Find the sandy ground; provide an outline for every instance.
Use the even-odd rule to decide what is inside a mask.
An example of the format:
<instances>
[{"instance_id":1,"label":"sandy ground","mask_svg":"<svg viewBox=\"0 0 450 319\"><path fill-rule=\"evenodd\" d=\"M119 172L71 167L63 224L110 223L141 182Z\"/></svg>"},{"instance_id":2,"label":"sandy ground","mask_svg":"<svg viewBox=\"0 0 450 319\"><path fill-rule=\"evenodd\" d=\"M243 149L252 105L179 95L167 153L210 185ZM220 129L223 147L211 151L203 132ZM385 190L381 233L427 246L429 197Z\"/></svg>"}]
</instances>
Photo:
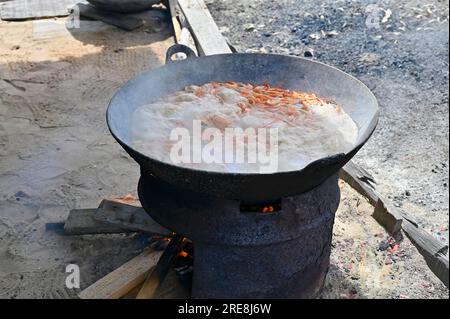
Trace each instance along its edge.
<instances>
[{"instance_id":1,"label":"sandy ground","mask_svg":"<svg viewBox=\"0 0 450 319\"><path fill-rule=\"evenodd\" d=\"M390 237L385 231L371 216L373 208L368 202L345 183L341 181L340 185L342 194L341 203L336 216L336 221L334 225L331 264L324 291L320 298L364 299L369 298L409 299L426 298L449 298L448 289L429 271L422 258L408 238L401 236L394 238Z\"/></svg>"},{"instance_id":2,"label":"sandy ground","mask_svg":"<svg viewBox=\"0 0 450 319\"><path fill-rule=\"evenodd\" d=\"M127 80L141 71L162 65L166 50L173 42L168 28L156 34L144 29L130 34L96 22L85 22L72 34L64 31L64 19L11 23L0 22L0 239L0 298L43 297L67 297L75 293L64 289L65 265L72 263L80 265L83 287L116 268L138 253L142 246L139 236L88 236L73 238L61 236L51 229L46 230L46 223L65 221L70 209L96 207L101 199L136 191L139 169L113 140L106 127L105 114L108 103L115 91Z\"/></svg>"},{"instance_id":3,"label":"sandy ground","mask_svg":"<svg viewBox=\"0 0 450 319\"><path fill-rule=\"evenodd\" d=\"M85 23L80 30L69 33L61 27L63 19L42 21L9 23L0 22L0 298L74 298L79 290L65 289L65 266L73 262L81 267L81 289L86 287L139 253L147 242L140 234L67 237L61 234L60 229L45 225L64 221L70 209L96 207L102 199L135 192L139 171L137 166L121 149L108 132L105 121L107 103L118 87L128 79L144 70L161 65L165 50L173 42L166 28L157 34L146 28L129 34L98 23ZM398 248L391 239L389 248L379 249L389 237L370 216L373 208L349 187L342 183L342 200L335 227L331 269L322 298L448 298L448 291L428 269L421 257L407 239L400 241Z\"/></svg>"}]
</instances>

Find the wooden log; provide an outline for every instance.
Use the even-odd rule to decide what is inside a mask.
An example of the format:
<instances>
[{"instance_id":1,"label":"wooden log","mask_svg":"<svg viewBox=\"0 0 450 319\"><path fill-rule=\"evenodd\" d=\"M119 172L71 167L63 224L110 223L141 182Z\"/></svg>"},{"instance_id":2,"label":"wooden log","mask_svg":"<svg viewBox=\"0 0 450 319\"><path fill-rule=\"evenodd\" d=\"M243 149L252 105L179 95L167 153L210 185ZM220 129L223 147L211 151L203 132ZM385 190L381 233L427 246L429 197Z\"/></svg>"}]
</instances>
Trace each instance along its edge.
<instances>
[{"instance_id":1,"label":"wooden log","mask_svg":"<svg viewBox=\"0 0 450 319\"><path fill-rule=\"evenodd\" d=\"M73 37L74 32L79 35L84 34L102 32L115 28L113 26L107 25L100 21L84 21L80 24L80 28L74 29L68 29L66 21L62 20L44 19L46 20L37 20L33 21L32 35L34 40L51 39L63 37Z\"/></svg>"},{"instance_id":2,"label":"wooden log","mask_svg":"<svg viewBox=\"0 0 450 319\"><path fill-rule=\"evenodd\" d=\"M177 12L176 10L178 2L177 0L165 0L164 3L170 13L173 29L176 43L179 43L181 36L181 29L182 29L177 17Z\"/></svg>"},{"instance_id":3,"label":"wooden log","mask_svg":"<svg viewBox=\"0 0 450 319\"><path fill-rule=\"evenodd\" d=\"M196 44L194 38L191 33L189 29L189 26L187 22L185 17L183 15L179 15L178 18L177 22L178 21L181 28L180 37L177 43L185 45L189 47L197 54L198 54L198 52ZM185 58L182 56L177 57L181 59Z\"/></svg>"},{"instance_id":4,"label":"wooden log","mask_svg":"<svg viewBox=\"0 0 450 319\"><path fill-rule=\"evenodd\" d=\"M378 204L379 195L376 189L377 184L372 176L366 170L361 167L350 161L341 169L340 174L340 178L346 182L359 193L368 199L370 203L374 206Z\"/></svg>"},{"instance_id":5,"label":"wooden log","mask_svg":"<svg viewBox=\"0 0 450 319\"><path fill-rule=\"evenodd\" d=\"M164 252L161 257L153 271L148 275L143 285L136 298L137 299L154 299L156 295L158 288L165 279L175 260L181 248L183 237L176 235L171 239L169 244Z\"/></svg>"},{"instance_id":6,"label":"wooden log","mask_svg":"<svg viewBox=\"0 0 450 319\"><path fill-rule=\"evenodd\" d=\"M449 283L449 269L448 246L421 228L413 217L400 209L393 206L388 199L384 198L377 190L377 185L373 177L365 170L351 161L340 171L340 177L362 195L368 199L371 204L375 206L373 216L388 232L393 233L403 230L425 260L431 271L448 287Z\"/></svg>"},{"instance_id":7,"label":"wooden log","mask_svg":"<svg viewBox=\"0 0 450 319\"><path fill-rule=\"evenodd\" d=\"M86 2L83 0L57 0L59 1L51 0L13 0L15 1L10 1L0 4L0 16L2 20L9 21L15 21L19 20L43 18L67 16L69 15L69 8L80 2Z\"/></svg>"},{"instance_id":8,"label":"wooden log","mask_svg":"<svg viewBox=\"0 0 450 319\"><path fill-rule=\"evenodd\" d=\"M154 299L188 299L191 297L189 291L184 287L179 278L177 273L174 269L170 269L165 279L158 288L155 293ZM121 299L136 299L137 295L140 290L142 285L138 285L132 290L128 293L124 295Z\"/></svg>"},{"instance_id":9,"label":"wooden log","mask_svg":"<svg viewBox=\"0 0 450 319\"><path fill-rule=\"evenodd\" d=\"M120 267L99 280L89 287L82 291L78 296L82 299L117 299L122 297L144 282L146 277L152 268L156 265L162 254L162 251L156 251L147 247L143 252Z\"/></svg>"},{"instance_id":10,"label":"wooden log","mask_svg":"<svg viewBox=\"0 0 450 319\"><path fill-rule=\"evenodd\" d=\"M176 271L171 268L168 272L164 280L155 292L154 299L188 299L191 297L189 291L184 287L179 278Z\"/></svg>"},{"instance_id":11,"label":"wooden log","mask_svg":"<svg viewBox=\"0 0 450 319\"><path fill-rule=\"evenodd\" d=\"M143 208L125 204L119 202L108 200L103 200L94 215L94 219L98 222L111 225L132 231L143 232L152 234L156 234L164 236L169 236L173 232L161 226L148 215Z\"/></svg>"},{"instance_id":12,"label":"wooden log","mask_svg":"<svg viewBox=\"0 0 450 319\"><path fill-rule=\"evenodd\" d=\"M189 25L192 34L196 42L199 54L202 55L210 55L228 53L232 53L226 41L223 37L203 0L178 0L179 6Z\"/></svg>"},{"instance_id":13,"label":"wooden log","mask_svg":"<svg viewBox=\"0 0 450 319\"><path fill-rule=\"evenodd\" d=\"M408 221L405 221L402 227L409 238L419 251L424 258L428 266L435 275L449 288L449 268L448 245L444 244L421 228Z\"/></svg>"},{"instance_id":14,"label":"wooden log","mask_svg":"<svg viewBox=\"0 0 450 319\"><path fill-rule=\"evenodd\" d=\"M102 223L95 220L94 216L97 210L95 209L79 209L75 210L71 210L67 219L64 225L64 234L69 235L79 235L98 234L102 234L125 233L130 232L130 229L125 229L117 225L107 224Z\"/></svg>"},{"instance_id":15,"label":"wooden log","mask_svg":"<svg viewBox=\"0 0 450 319\"><path fill-rule=\"evenodd\" d=\"M352 161L350 161L340 170L340 178L350 185L354 189L363 196L367 198L370 203L375 207L379 206L379 210L375 212L375 219L382 221L386 218L391 218L395 219L401 216L401 218L408 220L413 224L417 225L416 219L404 212L394 207L390 202L390 201L380 194L377 188L377 183L372 175L363 168L359 166ZM383 213L393 216L382 216Z\"/></svg>"},{"instance_id":16,"label":"wooden log","mask_svg":"<svg viewBox=\"0 0 450 319\"><path fill-rule=\"evenodd\" d=\"M121 297L119 298L122 299L136 299L136 297L140 290L142 285L145 280L145 277L143 282L142 280L142 283L140 283L134 288L130 291ZM153 267L147 274L154 270L153 269Z\"/></svg>"},{"instance_id":17,"label":"wooden log","mask_svg":"<svg viewBox=\"0 0 450 319\"><path fill-rule=\"evenodd\" d=\"M398 233L402 228L402 224L403 220L402 216L395 211L389 204L384 201L379 199L375 208L374 212L372 216L377 220L379 224L383 226L389 233L394 234Z\"/></svg>"}]
</instances>

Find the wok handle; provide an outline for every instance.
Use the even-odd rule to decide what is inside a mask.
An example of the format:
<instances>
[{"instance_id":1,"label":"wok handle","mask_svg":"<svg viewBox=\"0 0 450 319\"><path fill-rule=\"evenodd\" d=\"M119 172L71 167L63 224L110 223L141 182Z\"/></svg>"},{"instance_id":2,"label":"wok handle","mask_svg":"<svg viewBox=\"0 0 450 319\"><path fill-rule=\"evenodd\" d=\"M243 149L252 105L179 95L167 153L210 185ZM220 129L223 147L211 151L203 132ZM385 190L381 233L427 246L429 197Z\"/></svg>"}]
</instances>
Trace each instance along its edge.
<instances>
[{"instance_id":1,"label":"wok handle","mask_svg":"<svg viewBox=\"0 0 450 319\"><path fill-rule=\"evenodd\" d=\"M178 53L182 53L186 54L187 58L188 59L192 57L197 57L196 53L190 48L188 46L180 44L175 44L168 49L166 55L166 64L177 62L176 60L172 60L173 55L177 54Z\"/></svg>"}]
</instances>

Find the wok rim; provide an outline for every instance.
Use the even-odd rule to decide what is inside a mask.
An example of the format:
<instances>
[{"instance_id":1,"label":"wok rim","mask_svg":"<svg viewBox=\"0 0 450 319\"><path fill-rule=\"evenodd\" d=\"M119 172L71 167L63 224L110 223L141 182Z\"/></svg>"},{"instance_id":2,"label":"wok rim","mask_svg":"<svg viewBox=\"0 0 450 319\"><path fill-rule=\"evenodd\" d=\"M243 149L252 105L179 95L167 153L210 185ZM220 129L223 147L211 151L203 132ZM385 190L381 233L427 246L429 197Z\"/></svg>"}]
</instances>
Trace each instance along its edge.
<instances>
[{"instance_id":1,"label":"wok rim","mask_svg":"<svg viewBox=\"0 0 450 319\"><path fill-rule=\"evenodd\" d=\"M345 76L359 84L373 99L376 109L373 117L371 118L362 138L358 143L353 146L351 150L346 153L338 153L312 161L302 168L297 170L275 172L273 173L253 173L231 172L210 171L190 168L176 165L150 157L138 151L120 139L113 131L111 123L111 109L117 96L126 88L131 84L147 74L155 72L166 67L166 64L150 70L145 71L133 77L120 86L109 101L106 113L106 120L109 131L116 141L124 148L126 152L132 151L140 157L145 158L156 164L177 170L184 171L188 173L193 173L220 176L225 176L254 177L258 176L259 178L297 174L314 166L319 165L324 162L340 162L336 159L349 157L348 156L353 153L353 157L364 145L373 134L379 122L379 115L380 111L378 101L376 97L367 85L357 78L333 66L320 62L301 57L278 54L250 53L226 53L207 56L202 56L192 57L188 59L205 59L217 57L232 56L247 56L251 55L262 56L273 56L301 60L305 62L322 66L328 68ZM173 64L182 63L186 60L172 62ZM141 163L137 163L141 166Z\"/></svg>"}]
</instances>

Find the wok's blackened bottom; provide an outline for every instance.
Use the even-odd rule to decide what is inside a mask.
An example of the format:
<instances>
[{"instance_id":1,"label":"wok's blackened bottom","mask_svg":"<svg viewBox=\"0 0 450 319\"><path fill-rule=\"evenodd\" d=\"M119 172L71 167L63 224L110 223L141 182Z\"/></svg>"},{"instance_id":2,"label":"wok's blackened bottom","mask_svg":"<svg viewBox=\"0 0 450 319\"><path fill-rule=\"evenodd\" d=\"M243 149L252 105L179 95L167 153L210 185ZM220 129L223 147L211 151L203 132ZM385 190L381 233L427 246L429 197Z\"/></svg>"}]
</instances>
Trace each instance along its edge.
<instances>
[{"instance_id":1,"label":"wok's blackened bottom","mask_svg":"<svg viewBox=\"0 0 450 319\"><path fill-rule=\"evenodd\" d=\"M168 184L148 174L142 174L139 184L139 196L144 209L160 224L192 240L195 248L192 296L196 298L314 298L322 287L328 270L333 226L335 213L339 204L340 195L337 173L311 191L274 202L274 211L264 213L253 205L248 205L237 200L222 199L183 189Z\"/></svg>"}]
</instances>

